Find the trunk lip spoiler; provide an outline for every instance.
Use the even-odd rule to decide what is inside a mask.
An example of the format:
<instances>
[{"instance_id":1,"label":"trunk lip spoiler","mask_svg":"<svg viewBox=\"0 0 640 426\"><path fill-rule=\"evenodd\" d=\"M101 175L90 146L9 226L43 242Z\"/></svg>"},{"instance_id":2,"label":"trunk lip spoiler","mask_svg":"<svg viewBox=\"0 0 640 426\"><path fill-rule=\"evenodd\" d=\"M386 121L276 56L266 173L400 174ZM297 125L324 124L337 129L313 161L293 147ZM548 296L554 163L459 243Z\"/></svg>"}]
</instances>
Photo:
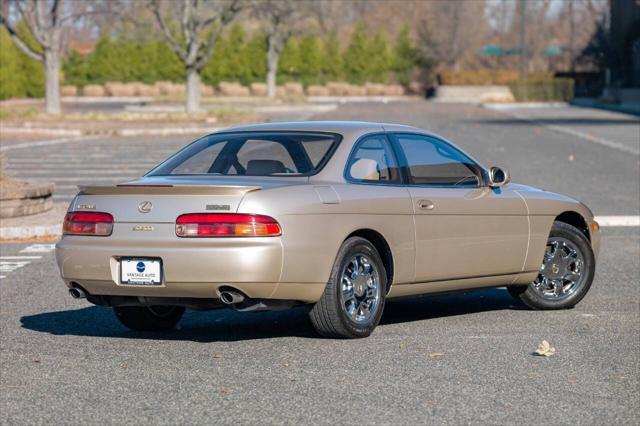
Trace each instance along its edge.
<instances>
[{"instance_id":1,"label":"trunk lip spoiler","mask_svg":"<svg viewBox=\"0 0 640 426\"><path fill-rule=\"evenodd\" d=\"M78 187L81 193L87 195L190 195L243 195L249 192L260 190L263 186L249 185L218 185L214 184L208 185L184 185L162 184L121 184L117 185L79 185Z\"/></svg>"}]
</instances>

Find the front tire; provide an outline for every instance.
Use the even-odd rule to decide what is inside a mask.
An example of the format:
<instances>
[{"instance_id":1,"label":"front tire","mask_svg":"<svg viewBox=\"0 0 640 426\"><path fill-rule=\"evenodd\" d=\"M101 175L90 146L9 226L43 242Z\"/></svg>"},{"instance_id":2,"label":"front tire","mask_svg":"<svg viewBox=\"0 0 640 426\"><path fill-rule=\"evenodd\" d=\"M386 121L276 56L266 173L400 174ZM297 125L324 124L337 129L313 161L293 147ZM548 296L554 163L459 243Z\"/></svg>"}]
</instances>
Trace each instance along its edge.
<instances>
[{"instance_id":1,"label":"front tire","mask_svg":"<svg viewBox=\"0 0 640 426\"><path fill-rule=\"evenodd\" d=\"M368 240L358 237L353 237L346 240L342 245L339 251L328 282L321 298L310 311L310 318L314 327L321 336L334 338L360 338L369 336L378 324L384 308L387 280L385 268L379 254L375 248Z\"/></svg>"},{"instance_id":2,"label":"front tire","mask_svg":"<svg viewBox=\"0 0 640 426\"><path fill-rule=\"evenodd\" d=\"M121 323L132 330L141 331L164 331L174 328L184 314L185 308L177 306L122 306L113 308L116 316Z\"/></svg>"},{"instance_id":3,"label":"front tire","mask_svg":"<svg viewBox=\"0 0 640 426\"><path fill-rule=\"evenodd\" d=\"M566 223L556 221L552 226L539 275L534 282L526 286L520 285L506 287L511 295L522 302L531 309L542 310L567 309L573 307L584 298L592 285L595 269L595 257L589 241L585 235L578 229Z\"/></svg>"}]
</instances>

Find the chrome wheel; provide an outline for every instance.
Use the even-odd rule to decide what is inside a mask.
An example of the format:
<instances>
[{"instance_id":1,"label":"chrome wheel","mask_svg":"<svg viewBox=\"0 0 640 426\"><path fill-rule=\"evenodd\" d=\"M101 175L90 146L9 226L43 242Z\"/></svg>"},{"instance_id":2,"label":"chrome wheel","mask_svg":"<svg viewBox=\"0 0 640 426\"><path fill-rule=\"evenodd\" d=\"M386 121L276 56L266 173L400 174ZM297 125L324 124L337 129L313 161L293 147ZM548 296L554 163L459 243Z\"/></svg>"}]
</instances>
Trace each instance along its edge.
<instances>
[{"instance_id":1,"label":"chrome wheel","mask_svg":"<svg viewBox=\"0 0 640 426\"><path fill-rule=\"evenodd\" d=\"M379 274L376 268L365 255L357 254L348 261L341 274L341 286L340 299L341 305L348 318L358 324L364 324L370 321L374 318L380 303L381 293Z\"/></svg>"},{"instance_id":2,"label":"chrome wheel","mask_svg":"<svg viewBox=\"0 0 640 426\"><path fill-rule=\"evenodd\" d=\"M584 260L584 255L578 246L573 242L565 238L559 237L552 237L548 241L541 268L537 279L533 282L532 286L544 299L556 301L567 298L572 294L576 292L583 282Z\"/></svg>"}]
</instances>

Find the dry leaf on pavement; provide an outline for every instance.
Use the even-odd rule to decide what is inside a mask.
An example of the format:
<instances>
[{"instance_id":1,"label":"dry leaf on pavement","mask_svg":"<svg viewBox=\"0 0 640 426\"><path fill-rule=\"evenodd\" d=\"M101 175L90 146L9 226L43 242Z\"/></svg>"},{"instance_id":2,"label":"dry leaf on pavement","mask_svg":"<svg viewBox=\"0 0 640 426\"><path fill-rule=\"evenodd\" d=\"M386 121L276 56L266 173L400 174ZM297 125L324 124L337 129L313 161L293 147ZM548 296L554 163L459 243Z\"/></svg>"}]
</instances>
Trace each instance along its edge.
<instances>
[{"instance_id":1,"label":"dry leaf on pavement","mask_svg":"<svg viewBox=\"0 0 640 426\"><path fill-rule=\"evenodd\" d=\"M555 348L551 346L551 345L548 341L544 340L539 344L539 345L535 352L535 354L539 355L540 356L547 356L545 357L551 356L555 354Z\"/></svg>"}]
</instances>

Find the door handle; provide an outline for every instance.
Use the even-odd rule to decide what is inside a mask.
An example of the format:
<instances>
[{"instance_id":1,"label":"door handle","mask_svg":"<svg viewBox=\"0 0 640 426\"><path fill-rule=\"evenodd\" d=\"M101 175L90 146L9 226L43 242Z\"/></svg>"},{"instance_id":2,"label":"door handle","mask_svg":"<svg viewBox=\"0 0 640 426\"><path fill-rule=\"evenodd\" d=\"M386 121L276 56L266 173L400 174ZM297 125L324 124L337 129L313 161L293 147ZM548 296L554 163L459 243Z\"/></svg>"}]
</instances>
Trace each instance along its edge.
<instances>
[{"instance_id":1,"label":"door handle","mask_svg":"<svg viewBox=\"0 0 640 426\"><path fill-rule=\"evenodd\" d=\"M430 200L419 200L418 203L419 208L425 210L433 210L435 206L433 202Z\"/></svg>"}]
</instances>

